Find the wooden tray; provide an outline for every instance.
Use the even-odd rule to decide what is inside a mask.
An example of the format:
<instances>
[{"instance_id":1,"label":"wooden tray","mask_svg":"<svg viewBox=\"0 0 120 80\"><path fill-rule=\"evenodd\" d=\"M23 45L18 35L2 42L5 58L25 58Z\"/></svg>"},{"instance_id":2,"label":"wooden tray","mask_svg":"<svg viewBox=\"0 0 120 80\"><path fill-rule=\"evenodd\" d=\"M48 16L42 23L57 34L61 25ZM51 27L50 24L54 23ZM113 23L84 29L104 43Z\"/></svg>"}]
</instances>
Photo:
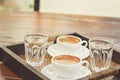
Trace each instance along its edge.
<instances>
[{"instance_id":1,"label":"wooden tray","mask_svg":"<svg viewBox=\"0 0 120 80\"><path fill-rule=\"evenodd\" d=\"M25 53L24 50L24 44L22 43L17 43L19 44L15 44L6 46L2 46L0 49L1 53L0 51L0 61L1 59L3 63L10 68L22 78L25 80L49 80L48 78L40 73L41 69L47 65L50 64L51 57L47 52L46 50L44 63L38 68L34 68L28 64L26 63L24 53ZM118 79L116 80L120 80L120 53L114 50L113 53L112 62L110 68L104 71L98 72L99 73L94 73L91 75L85 77L79 80L97 80L105 78L108 78L110 76L114 76ZM73 33L68 35L72 35L77 36L79 37L83 39L83 40L87 40L88 42L88 38L87 38L76 33ZM54 37L49 37L49 41L48 39L49 42L54 41L55 44L56 40L55 42L57 36L52 36ZM88 58L85 59L88 60L89 60L89 56Z\"/></svg>"}]
</instances>

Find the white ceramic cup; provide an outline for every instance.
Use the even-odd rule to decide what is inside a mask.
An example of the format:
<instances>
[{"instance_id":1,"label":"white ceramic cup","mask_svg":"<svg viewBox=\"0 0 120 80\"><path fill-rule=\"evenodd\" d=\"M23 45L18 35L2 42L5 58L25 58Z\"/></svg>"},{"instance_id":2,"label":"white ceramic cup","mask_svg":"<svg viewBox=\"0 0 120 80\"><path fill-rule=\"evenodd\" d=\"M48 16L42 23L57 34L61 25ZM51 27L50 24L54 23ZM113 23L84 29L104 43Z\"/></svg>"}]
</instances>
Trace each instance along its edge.
<instances>
[{"instance_id":1,"label":"white ceramic cup","mask_svg":"<svg viewBox=\"0 0 120 80\"><path fill-rule=\"evenodd\" d=\"M74 50L78 49L81 45L86 47L88 44L86 40L82 40L81 38L75 36L69 35L61 35L63 36L59 36L57 39L57 43L59 47L69 50ZM83 44L85 45L82 45Z\"/></svg>"},{"instance_id":2,"label":"white ceramic cup","mask_svg":"<svg viewBox=\"0 0 120 80\"><path fill-rule=\"evenodd\" d=\"M89 62L85 60L83 62L79 57L72 55L57 55L53 57L52 56L51 63L53 67L54 68L55 68L57 72L58 72L60 77L65 78L70 78L68 79L75 77L75 76L79 71L81 68L88 68L89 64Z\"/></svg>"}]
</instances>

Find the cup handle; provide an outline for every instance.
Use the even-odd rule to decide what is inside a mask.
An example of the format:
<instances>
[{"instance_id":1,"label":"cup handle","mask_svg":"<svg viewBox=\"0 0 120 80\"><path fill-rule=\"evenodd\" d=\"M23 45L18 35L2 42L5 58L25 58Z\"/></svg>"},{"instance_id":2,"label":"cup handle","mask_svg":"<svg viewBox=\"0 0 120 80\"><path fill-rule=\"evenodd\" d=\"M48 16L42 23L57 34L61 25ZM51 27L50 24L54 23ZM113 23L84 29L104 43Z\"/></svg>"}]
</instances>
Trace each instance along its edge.
<instances>
[{"instance_id":1,"label":"cup handle","mask_svg":"<svg viewBox=\"0 0 120 80\"><path fill-rule=\"evenodd\" d=\"M88 44L86 40L84 40L83 39L82 44L86 44L84 45L82 45L86 47Z\"/></svg>"},{"instance_id":2,"label":"cup handle","mask_svg":"<svg viewBox=\"0 0 120 80\"><path fill-rule=\"evenodd\" d=\"M82 66L86 68L90 67L89 66L89 62L85 60L81 62ZM84 64L85 64L85 65L84 66Z\"/></svg>"}]
</instances>

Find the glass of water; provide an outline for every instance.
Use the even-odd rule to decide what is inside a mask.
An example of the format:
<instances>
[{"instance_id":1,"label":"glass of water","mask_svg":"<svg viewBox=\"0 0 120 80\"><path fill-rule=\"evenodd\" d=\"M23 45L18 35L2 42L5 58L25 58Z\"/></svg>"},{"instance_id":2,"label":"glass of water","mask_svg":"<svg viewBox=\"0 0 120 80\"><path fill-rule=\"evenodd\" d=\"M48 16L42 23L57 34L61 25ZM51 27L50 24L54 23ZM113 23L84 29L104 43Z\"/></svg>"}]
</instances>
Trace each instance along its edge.
<instances>
[{"instance_id":1,"label":"glass of water","mask_svg":"<svg viewBox=\"0 0 120 80\"><path fill-rule=\"evenodd\" d=\"M114 40L110 38L98 37L91 39L89 41L90 57L90 60L92 68L94 72L98 72L102 70L108 69L110 66L112 56L113 50Z\"/></svg>"},{"instance_id":2,"label":"glass of water","mask_svg":"<svg viewBox=\"0 0 120 80\"><path fill-rule=\"evenodd\" d=\"M25 52L26 62L29 64L33 66L40 66L44 61L44 57L45 53L44 55L45 47L45 46L47 42L48 36L38 33L28 33L27 35L26 33L24 40L25 48Z\"/></svg>"}]
</instances>

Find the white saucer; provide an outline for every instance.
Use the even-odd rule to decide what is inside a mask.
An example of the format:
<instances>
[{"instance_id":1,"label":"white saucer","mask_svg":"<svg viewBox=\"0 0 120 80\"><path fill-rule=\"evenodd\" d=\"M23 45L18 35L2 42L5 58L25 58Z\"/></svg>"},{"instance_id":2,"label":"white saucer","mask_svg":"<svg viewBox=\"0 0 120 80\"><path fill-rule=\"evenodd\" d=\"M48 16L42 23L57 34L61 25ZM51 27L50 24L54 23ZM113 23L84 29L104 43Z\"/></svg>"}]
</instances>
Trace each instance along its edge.
<instances>
[{"instance_id":1,"label":"white saucer","mask_svg":"<svg viewBox=\"0 0 120 80\"><path fill-rule=\"evenodd\" d=\"M75 74L77 75L71 79L67 79L61 78L57 72L52 66L52 64L45 66L41 71L41 73L47 77L51 80L74 80L82 78L87 76L91 74L92 74L90 70L86 68L82 69L79 69L81 70L77 73L79 74ZM81 72L82 72L82 73L81 74Z\"/></svg>"},{"instance_id":2,"label":"white saucer","mask_svg":"<svg viewBox=\"0 0 120 80\"><path fill-rule=\"evenodd\" d=\"M49 46L47 50L49 55L53 56L58 55L62 53L65 54L63 53L67 53L78 56L79 57L82 59L87 58L90 54L88 48L84 47L86 46L82 46L78 47L78 50L72 51L74 50L70 51L66 50L67 49L61 48L57 45L59 44L54 44L50 46Z\"/></svg>"}]
</instances>

